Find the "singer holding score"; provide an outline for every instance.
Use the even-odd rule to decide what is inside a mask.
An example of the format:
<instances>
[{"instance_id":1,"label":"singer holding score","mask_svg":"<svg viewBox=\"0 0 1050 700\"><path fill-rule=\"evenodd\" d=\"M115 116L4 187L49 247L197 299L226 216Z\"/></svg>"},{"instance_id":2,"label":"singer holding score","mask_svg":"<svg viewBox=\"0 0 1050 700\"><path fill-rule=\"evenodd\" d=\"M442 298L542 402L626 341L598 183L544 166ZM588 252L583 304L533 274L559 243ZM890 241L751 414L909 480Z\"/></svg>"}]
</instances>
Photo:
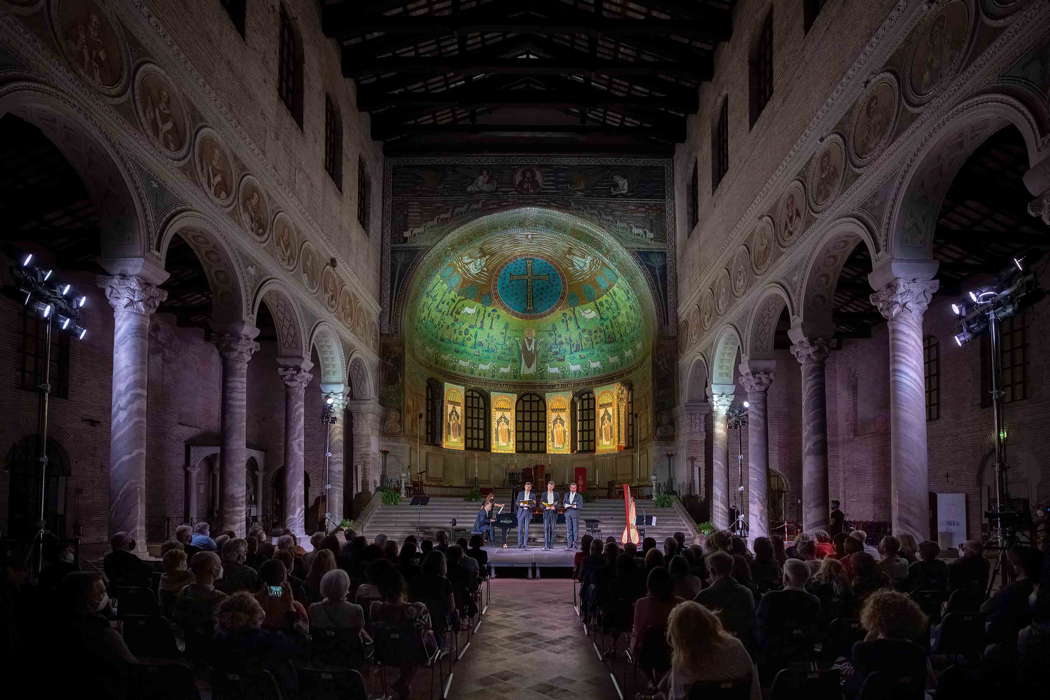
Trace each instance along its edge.
<instances>
[{"instance_id":1,"label":"singer holding score","mask_svg":"<svg viewBox=\"0 0 1050 700\"><path fill-rule=\"evenodd\" d=\"M532 510L536 504L536 500L535 495L532 491L532 485L531 481L525 481L522 492L519 492L516 500L517 506L517 521L518 527L517 531L518 545L519 549L526 549L528 546L528 536L529 526L532 515Z\"/></svg>"},{"instance_id":2,"label":"singer holding score","mask_svg":"<svg viewBox=\"0 0 1050 700\"><path fill-rule=\"evenodd\" d=\"M577 543L578 532L579 510L582 504L582 497L578 492L578 487L576 482L569 483L569 491L565 494L563 504L566 528L566 551L575 550Z\"/></svg>"},{"instance_id":3,"label":"singer holding score","mask_svg":"<svg viewBox=\"0 0 1050 700\"><path fill-rule=\"evenodd\" d=\"M555 486L554 481L548 481L546 490L542 498L543 514L544 538L544 550L549 551L553 549L558 511L559 499L557 492L554 490Z\"/></svg>"}]
</instances>

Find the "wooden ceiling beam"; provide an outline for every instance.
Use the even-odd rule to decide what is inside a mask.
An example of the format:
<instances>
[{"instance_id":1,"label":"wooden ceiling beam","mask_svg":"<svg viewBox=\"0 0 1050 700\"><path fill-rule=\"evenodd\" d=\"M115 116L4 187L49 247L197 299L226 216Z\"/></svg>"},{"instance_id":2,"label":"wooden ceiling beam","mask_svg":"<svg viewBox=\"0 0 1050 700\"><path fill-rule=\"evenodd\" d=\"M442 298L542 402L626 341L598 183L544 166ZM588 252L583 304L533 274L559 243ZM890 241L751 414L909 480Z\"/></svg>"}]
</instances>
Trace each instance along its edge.
<instances>
[{"instance_id":1,"label":"wooden ceiling beam","mask_svg":"<svg viewBox=\"0 0 1050 700\"><path fill-rule=\"evenodd\" d=\"M425 109L450 107L460 107L464 109L490 106L541 107L601 107L623 112L634 110L643 110L655 114L660 114L660 108L676 111L688 115L697 109L695 104L674 98L653 96L643 97L627 97L595 92L581 84L577 93L560 90L543 91L535 90L510 90L490 91L478 90L472 86L466 91L457 89L439 93L403 93L395 95L368 93L359 98L359 108L365 111L376 111L384 109Z\"/></svg>"},{"instance_id":2,"label":"wooden ceiling beam","mask_svg":"<svg viewBox=\"0 0 1050 700\"><path fill-rule=\"evenodd\" d=\"M522 59L496 59L482 60L469 54L465 56L435 57L385 57L355 64L345 60L343 67L344 77L358 78L375 74L398 73L421 75L456 73L471 73L525 75L559 75L589 73L598 73L612 76L643 77L662 75L681 80L700 82L710 79L713 67L712 61L701 61L692 65L683 65L677 62L638 61L630 63L608 60L583 58L566 60Z\"/></svg>"},{"instance_id":3,"label":"wooden ceiling beam","mask_svg":"<svg viewBox=\"0 0 1050 700\"><path fill-rule=\"evenodd\" d=\"M372 129L372 138L379 140L387 140L410 135L487 135L494 134L523 136L529 138L543 138L598 134L650 139L667 143L676 143L685 135L670 133L669 129L645 127L616 127L598 124L492 124L488 123L470 124L428 124L414 125L394 124L384 125L375 120Z\"/></svg>"}]
</instances>

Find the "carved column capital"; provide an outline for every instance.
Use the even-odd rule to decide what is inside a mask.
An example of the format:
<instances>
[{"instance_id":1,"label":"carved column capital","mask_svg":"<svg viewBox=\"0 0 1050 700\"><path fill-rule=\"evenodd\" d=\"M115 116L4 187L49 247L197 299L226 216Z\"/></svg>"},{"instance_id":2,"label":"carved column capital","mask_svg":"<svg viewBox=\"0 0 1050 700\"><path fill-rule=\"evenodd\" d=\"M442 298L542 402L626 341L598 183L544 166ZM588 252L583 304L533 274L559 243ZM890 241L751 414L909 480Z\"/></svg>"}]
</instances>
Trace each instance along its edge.
<instances>
[{"instance_id":1,"label":"carved column capital","mask_svg":"<svg viewBox=\"0 0 1050 700\"><path fill-rule=\"evenodd\" d=\"M798 336L794 341L790 349L791 353L799 363L803 365L810 364L823 364L827 358L830 352L828 339L821 337L809 338L802 336Z\"/></svg>"},{"instance_id":2,"label":"carved column capital","mask_svg":"<svg viewBox=\"0 0 1050 700\"><path fill-rule=\"evenodd\" d=\"M731 392L712 392L711 397L711 401L713 412L717 415L724 417L733 403L735 398L735 394Z\"/></svg>"},{"instance_id":3,"label":"carved column capital","mask_svg":"<svg viewBox=\"0 0 1050 700\"><path fill-rule=\"evenodd\" d=\"M771 385L774 379L774 372L771 370L749 369L741 368L741 382L744 387L749 393L765 393Z\"/></svg>"},{"instance_id":4,"label":"carved column capital","mask_svg":"<svg viewBox=\"0 0 1050 700\"><path fill-rule=\"evenodd\" d=\"M99 286L104 288L107 299L117 313L123 312L140 314L149 316L155 313L160 304L167 298L167 291L139 276L122 274L99 278Z\"/></svg>"},{"instance_id":5,"label":"carved column capital","mask_svg":"<svg viewBox=\"0 0 1050 700\"><path fill-rule=\"evenodd\" d=\"M869 296L870 301L887 320L892 321L902 314L909 314L921 317L925 312L934 294L939 287L939 282L935 280L927 280L907 279L898 277L893 279L880 289Z\"/></svg>"},{"instance_id":6,"label":"carved column capital","mask_svg":"<svg viewBox=\"0 0 1050 700\"><path fill-rule=\"evenodd\" d=\"M299 391L303 391L308 384L312 381L313 376L306 368L299 364L293 365L283 365L278 367L278 373L287 388Z\"/></svg>"},{"instance_id":7,"label":"carved column capital","mask_svg":"<svg viewBox=\"0 0 1050 700\"><path fill-rule=\"evenodd\" d=\"M1028 203L1028 214L1041 220L1045 225L1050 226L1050 188Z\"/></svg>"},{"instance_id":8,"label":"carved column capital","mask_svg":"<svg viewBox=\"0 0 1050 700\"><path fill-rule=\"evenodd\" d=\"M221 355L225 360L238 361L247 364L255 352L259 350L260 344L253 340L253 336L237 333L223 333L215 336L214 341Z\"/></svg>"}]
</instances>

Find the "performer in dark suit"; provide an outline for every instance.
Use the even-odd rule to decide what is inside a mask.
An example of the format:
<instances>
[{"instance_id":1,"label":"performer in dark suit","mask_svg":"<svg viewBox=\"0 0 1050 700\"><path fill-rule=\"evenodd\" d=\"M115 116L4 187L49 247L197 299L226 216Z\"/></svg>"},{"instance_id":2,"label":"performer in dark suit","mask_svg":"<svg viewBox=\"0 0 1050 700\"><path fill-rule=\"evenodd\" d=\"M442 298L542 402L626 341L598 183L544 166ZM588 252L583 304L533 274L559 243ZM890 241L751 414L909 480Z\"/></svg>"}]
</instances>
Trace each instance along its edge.
<instances>
[{"instance_id":1,"label":"performer in dark suit","mask_svg":"<svg viewBox=\"0 0 1050 700\"><path fill-rule=\"evenodd\" d=\"M566 527L566 550L575 550L577 544L579 511L582 506L582 496L577 491L577 484L574 482L569 485L569 491L565 494L563 503Z\"/></svg>"},{"instance_id":2,"label":"performer in dark suit","mask_svg":"<svg viewBox=\"0 0 1050 700\"><path fill-rule=\"evenodd\" d=\"M477 514L473 528L472 533L477 534L481 534L487 541L491 541L493 537L492 530L490 522L492 509L492 503L487 500Z\"/></svg>"},{"instance_id":3,"label":"performer in dark suit","mask_svg":"<svg viewBox=\"0 0 1050 700\"><path fill-rule=\"evenodd\" d=\"M528 545L528 532L532 514L532 509L535 505L536 501L535 495L532 491L532 485L531 481L526 481L516 500L518 531L517 529L518 545L519 549L526 549Z\"/></svg>"},{"instance_id":4,"label":"performer in dark suit","mask_svg":"<svg viewBox=\"0 0 1050 700\"><path fill-rule=\"evenodd\" d=\"M543 549L547 551L552 550L555 537L555 531L557 519L557 507L559 503L559 495L554 489L555 485L553 481L548 481L546 490L541 499L543 507L544 543Z\"/></svg>"}]
</instances>

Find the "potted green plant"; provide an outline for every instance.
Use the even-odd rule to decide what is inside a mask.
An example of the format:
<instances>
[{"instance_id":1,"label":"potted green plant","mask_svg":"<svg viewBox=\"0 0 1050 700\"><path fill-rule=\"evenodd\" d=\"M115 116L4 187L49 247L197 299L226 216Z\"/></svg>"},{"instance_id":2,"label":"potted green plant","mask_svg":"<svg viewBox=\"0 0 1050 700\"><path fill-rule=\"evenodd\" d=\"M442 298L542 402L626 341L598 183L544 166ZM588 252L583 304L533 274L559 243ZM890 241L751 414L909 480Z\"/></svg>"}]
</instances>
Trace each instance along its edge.
<instances>
[{"instance_id":1,"label":"potted green plant","mask_svg":"<svg viewBox=\"0 0 1050 700\"><path fill-rule=\"evenodd\" d=\"M703 535L708 536L712 534L716 529L713 523L709 521L704 521L706 522L699 523L697 527L698 529Z\"/></svg>"},{"instance_id":2,"label":"potted green plant","mask_svg":"<svg viewBox=\"0 0 1050 700\"><path fill-rule=\"evenodd\" d=\"M401 499L400 491L391 487L385 487L380 489L381 498L384 505L397 505L400 503Z\"/></svg>"},{"instance_id":3,"label":"potted green plant","mask_svg":"<svg viewBox=\"0 0 1050 700\"><path fill-rule=\"evenodd\" d=\"M674 500L674 495L664 492L663 492L656 495L654 499L654 506L658 508L668 508L672 507Z\"/></svg>"},{"instance_id":4,"label":"potted green plant","mask_svg":"<svg viewBox=\"0 0 1050 700\"><path fill-rule=\"evenodd\" d=\"M481 493L479 488L472 488L467 494L464 500L470 502L476 502L481 500Z\"/></svg>"}]
</instances>

